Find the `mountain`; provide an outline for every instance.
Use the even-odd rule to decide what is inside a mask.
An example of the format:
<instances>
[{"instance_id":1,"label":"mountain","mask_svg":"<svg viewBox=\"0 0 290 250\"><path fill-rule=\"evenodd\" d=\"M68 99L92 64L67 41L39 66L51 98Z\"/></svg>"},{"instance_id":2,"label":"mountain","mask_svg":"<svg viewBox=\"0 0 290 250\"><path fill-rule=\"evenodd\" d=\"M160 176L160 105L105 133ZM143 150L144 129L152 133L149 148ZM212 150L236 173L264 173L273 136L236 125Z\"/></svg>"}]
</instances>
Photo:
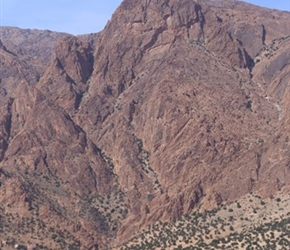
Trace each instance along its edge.
<instances>
[{"instance_id":1,"label":"mountain","mask_svg":"<svg viewBox=\"0 0 290 250\"><path fill-rule=\"evenodd\" d=\"M289 167L289 99L290 55L289 12L266 9L238 1L184 0L124 0L101 33L77 37L60 33L4 27L3 40L0 44L1 107L0 112L0 193L2 238L9 242L30 243L46 249L110 249L127 241L139 231L154 223L172 221L195 212L198 208L211 210L224 204L238 200L252 192L266 198L279 192L287 194L290 174Z\"/></svg>"},{"instance_id":2,"label":"mountain","mask_svg":"<svg viewBox=\"0 0 290 250\"><path fill-rule=\"evenodd\" d=\"M123 246L115 249L124 249L128 250L135 249L187 249L185 250L200 249L285 249L289 248L290 243L289 234L289 213L286 207L289 206L289 195L283 195L283 193L277 193L275 199L272 195L270 198L264 199L254 194L248 194L238 201L228 203L211 210L204 211L200 208L190 214L180 217L177 221L165 222L159 221L139 232Z\"/></svg>"}]
</instances>

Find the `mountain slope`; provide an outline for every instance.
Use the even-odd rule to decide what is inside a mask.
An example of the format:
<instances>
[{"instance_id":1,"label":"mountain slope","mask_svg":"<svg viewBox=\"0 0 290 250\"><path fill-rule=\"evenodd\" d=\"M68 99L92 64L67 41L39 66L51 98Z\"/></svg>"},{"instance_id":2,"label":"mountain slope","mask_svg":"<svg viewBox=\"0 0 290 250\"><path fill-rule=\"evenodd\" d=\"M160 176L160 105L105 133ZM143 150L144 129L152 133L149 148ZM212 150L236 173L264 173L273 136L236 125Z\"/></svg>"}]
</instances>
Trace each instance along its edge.
<instances>
[{"instance_id":1,"label":"mountain slope","mask_svg":"<svg viewBox=\"0 0 290 250\"><path fill-rule=\"evenodd\" d=\"M214 209L205 211L198 209L194 213L183 216L175 221L163 223L159 222L149 226L137 234L125 244L117 248L126 250L133 249L230 249L286 249L290 246L289 235L289 213L286 208L289 204L289 195L285 195L278 193L276 197L272 196L266 200L254 194L249 194L234 202L223 204L219 207Z\"/></svg>"},{"instance_id":2,"label":"mountain slope","mask_svg":"<svg viewBox=\"0 0 290 250\"><path fill-rule=\"evenodd\" d=\"M52 52L54 48L55 44L58 39L62 39L68 34L54 32L47 30L25 29L20 29L16 27L1 27L1 38L7 49L22 59L26 61L32 66L32 65L36 67L40 70L44 68L44 66L48 64L51 58Z\"/></svg>"},{"instance_id":3,"label":"mountain slope","mask_svg":"<svg viewBox=\"0 0 290 250\"><path fill-rule=\"evenodd\" d=\"M4 38L0 49L3 66L1 70L1 156L2 182L1 189L3 210L24 217L34 218L36 210L39 218L51 228L66 228L79 242L78 249L96 248L105 249L127 240L140 229L159 220L168 221L192 212L200 205L205 209L219 206L222 202L236 200L252 191L266 197L281 189L285 191L289 189L288 106L289 57L290 35L288 27L289 13L265 9L237 1L228 1L124 0L104 30L95 36L79 37L54 34L50 36L56 46L53 52L40 55L41 67L29 57L35 54L28 45L22 43L24 54L10 48ZM55 239L43 244L53 249L61 249L65 245L55 243ZM39 46L51 50L46 41L40 39ZM64 38L58 42L54 41L58 37Z\"/></svg>"}]
</instances>

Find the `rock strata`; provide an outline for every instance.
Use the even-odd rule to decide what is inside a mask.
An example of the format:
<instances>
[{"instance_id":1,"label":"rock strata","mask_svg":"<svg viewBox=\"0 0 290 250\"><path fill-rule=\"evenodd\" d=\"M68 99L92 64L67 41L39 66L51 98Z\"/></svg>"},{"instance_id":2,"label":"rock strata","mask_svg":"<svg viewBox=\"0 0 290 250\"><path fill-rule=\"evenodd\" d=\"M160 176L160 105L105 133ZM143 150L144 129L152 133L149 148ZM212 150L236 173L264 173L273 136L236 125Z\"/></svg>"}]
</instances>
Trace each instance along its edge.
<instances>
[{"instance_id":1,"label":"rock strata","mask_svg":"<svg viewBox=\"0 0 290 250\"><path fill-rule=\"evenodd\" d=\"M15 218L37 218L54 230L66 229L69 236L64 237L80 249L106 249L127 240L139 230L154 222L174 220L193 211L198 207L205 209L213 208L225 201L233 201L253 191L265 197L289 188L289 111L289 50L290 46L289 13L266 9L238 1L124 0L104 29L99 34L78 37L46 31L30 31L4 27L3 40L0 44L1 74L0 91L0 152L1 210L12 213ZM47 245L54 249L65 249L65 244L49 238Z\"/></svg>"}]
</instances>

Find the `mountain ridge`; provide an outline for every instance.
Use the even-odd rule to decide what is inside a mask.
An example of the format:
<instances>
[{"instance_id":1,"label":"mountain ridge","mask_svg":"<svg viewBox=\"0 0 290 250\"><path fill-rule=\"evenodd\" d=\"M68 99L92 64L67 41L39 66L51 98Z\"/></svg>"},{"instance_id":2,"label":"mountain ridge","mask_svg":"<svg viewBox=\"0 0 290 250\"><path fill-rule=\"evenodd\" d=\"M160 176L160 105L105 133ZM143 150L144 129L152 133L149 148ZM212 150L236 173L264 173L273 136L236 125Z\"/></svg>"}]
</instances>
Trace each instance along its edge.
<instances>
[{"instance_id":1,"label":"mountain ridge","mask_svg":"<svg viewBox=\"0 0 290 250\"><path fill-rule=\"evenodd\" d=\"M289 77L288 49L290 45L290 35L287 27L290 13L270 10L235 1L147 1L134 1L124 0L102 32L95 35L77 37L43 31L54 43L47 46L45 37L37 46L24 45L23 53L6 39L0 49L0 55L4 63L1 69L1 135L1 188L4 211L13 211L18 214L18 207L25 210L20 217L38 217L52 228L65 228L80 241L81 249L95 248L106 249L111 243L118 244L127 240L140 229L157 221L170 221L192 212L201 204L206 209L214 208L227 201L233 201L253 191L266 197L281 189L289 190L288 148L288 91L287 84ZM47 246L56 250L64 246L51 239ZM39 57L35 60L29 58L31 53ZM15 193L8 192L13 185ZM57 37L63 39L56 43Z\"/></svg>"}]
</instances>

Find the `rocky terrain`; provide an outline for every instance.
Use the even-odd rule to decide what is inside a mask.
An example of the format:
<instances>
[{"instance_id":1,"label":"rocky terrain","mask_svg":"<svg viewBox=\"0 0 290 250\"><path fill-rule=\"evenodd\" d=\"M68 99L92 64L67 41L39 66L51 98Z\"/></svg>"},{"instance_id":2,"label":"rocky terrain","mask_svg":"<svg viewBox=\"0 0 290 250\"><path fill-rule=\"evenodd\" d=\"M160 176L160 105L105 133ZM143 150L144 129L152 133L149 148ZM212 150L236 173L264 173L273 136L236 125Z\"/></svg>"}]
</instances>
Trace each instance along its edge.
<instances>
[{"instance_id":1,"label":"rocky terrain","mask_svg":"<svg viewBox=\"0 0 290 250\"><path fill-rule=\"evenodd\" d=\"M194 213L183 216L176 221L168 222L159 222L151 225L137 234L129 241L125 244L116 248L125 250L134 249L231 249L289 249L290 244L289 231L290 214L288 209L290 196L279 193L275 197L272 196L265 200L254 194L249 194L237 201L222 205L217 208L203 212L199 207Z\"/></svg>"},{"instance_id":2,"label":"rocky terrain","mask_svg":"<svg viewBox=\"0 0 290 250\"><path fill-rule=\"evenodd\" d=\"M289 109L290 49L289 12L265 9L238 1L184 0L124 0L101 33L76 37L54 32L1 27L0 60L0 220L1 238L11 245L15 242L37 245L39 249L109 249L127 242L148 226L161 225L184 218L199 220L205 216L199 211L216 211L237 201L251 192L265 200L278 192L286 194L290 187ZM213 233L214 244L224 244L232 234ZM193 235L184 237L180 247L190 247ZM279 210L282 217L277 223L288 224L287 214ZM258 228L247 223L246 234ZM203 246L209 246L213 242L202 238ZM222 220L229 220L232 215L227 213ZM237 222L232 228L241 228L242 223ZM245 216L237 213L233 221ZM267 219L262 226L273 221Z\"/></svg>"}]
</instances>

